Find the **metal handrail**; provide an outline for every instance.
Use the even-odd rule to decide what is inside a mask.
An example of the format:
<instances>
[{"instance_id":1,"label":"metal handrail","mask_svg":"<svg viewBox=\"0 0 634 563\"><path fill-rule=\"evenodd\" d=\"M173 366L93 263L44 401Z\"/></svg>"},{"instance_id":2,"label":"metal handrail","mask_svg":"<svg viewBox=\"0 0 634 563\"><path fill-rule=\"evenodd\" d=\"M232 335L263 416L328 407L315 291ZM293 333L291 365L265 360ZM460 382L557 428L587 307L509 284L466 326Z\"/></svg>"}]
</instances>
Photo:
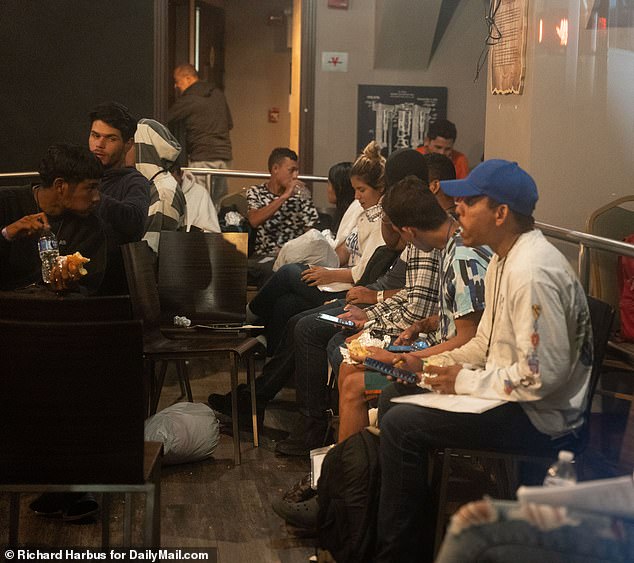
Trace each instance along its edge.
<instances>
[{"instance_id":1,"label":"metal handrail","mask_svg":"<svg viewBox=\"0 0 634 563\"><path fill-rule=\"evenodd\" d=\"M215 176L238 177L243 178L266 179L270 178L270 173L260 172L225 169L215 169L191 167L185 167L181 170L190 171L196 174L203 174ZM37 176L40 174L35 171L22 172L0 173L0 179L5 178L16 178ZM316 182L327 182L328 178L323 176L305 175L300 175L299 179L303 181Z\"/></svg>"},{"instance_id":2,"label":"metal handrail","mask_svg":"<svg viewBox=\"0 0 634 563\"><path fill-rule=\"evenodd\" d=\"M578 276L585 290L589 290L590 272L590 262L589 249L605 251L625 256L634 257L634 245L597 236L540 222L534 223L546 236L566 242L579 245L578 262ZM264 179L271 177L269 173L261 172L221 169L216 169L187 167L182 169L200 174L245 178ZM16 172L12 173L0 173L0 178L13 178L37 176L38 172ZM299 179L303 181L316 182L327 182L327 177L310 175L300 175Z\"/></svg>"}]
</instances>

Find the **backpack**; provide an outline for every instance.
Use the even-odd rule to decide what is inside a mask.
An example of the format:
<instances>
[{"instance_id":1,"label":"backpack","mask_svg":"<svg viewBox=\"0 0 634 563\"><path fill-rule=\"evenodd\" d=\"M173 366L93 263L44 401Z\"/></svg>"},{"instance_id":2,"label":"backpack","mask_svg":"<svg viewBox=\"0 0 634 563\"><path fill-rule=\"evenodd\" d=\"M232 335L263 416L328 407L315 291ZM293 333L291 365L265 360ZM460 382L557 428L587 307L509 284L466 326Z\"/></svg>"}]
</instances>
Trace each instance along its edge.
<instances>
[{"instance_id":1,"label":"backpack","mask_svg":"<svg viewBox=\"0 0 634 563\"><path fill-rule=\"evenodd\" d=\"M319 546L327 549L338 563L367 562L373 559L376 550L377 520L380 486L379 437L364 429L331 449L324 458L318 483L318 536Z\"/></svg>"},{"instance_id":2,"label":"backpack","mask_svg":"<svg viewBox=\"0 0 634 563\"><path fill-rule=\"evenodd\" d=\"M619 256L618 261L619 306L620 310L621 336L623 340L630 342L634 342L634 257ZM625 238L624 242L634 245L634 233Z\"/></svg>"}]
</instances>

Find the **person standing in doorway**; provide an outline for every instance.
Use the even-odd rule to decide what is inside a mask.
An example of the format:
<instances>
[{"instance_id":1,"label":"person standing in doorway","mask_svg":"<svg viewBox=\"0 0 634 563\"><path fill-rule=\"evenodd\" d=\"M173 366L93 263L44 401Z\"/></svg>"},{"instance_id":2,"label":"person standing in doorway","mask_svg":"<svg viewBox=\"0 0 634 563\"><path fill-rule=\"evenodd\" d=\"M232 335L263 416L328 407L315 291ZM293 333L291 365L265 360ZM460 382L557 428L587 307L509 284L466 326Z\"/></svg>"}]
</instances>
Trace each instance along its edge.
<instances>
[{"instance_id":1,"label":"person standing in doorway","mask_svg":"<svg viewBox=\"0 0 634 563\"><path fill-rule=\"evenodd\" d=\"M233 126L232 116L223 91L212 83L201 81L195 67L190 64L181 64L175 68L173 76L175 88L180 95L176 101L168 111L168 121L172 130L185 129L184 140L189 162L189 166L199 168L226 169L230 167L232 158L232 147L229 133ZM222 176L215 177L212 185L211 176L206 176L206 184L216 207L227 192L226 178Z\"/></svg>"}]
</instances>

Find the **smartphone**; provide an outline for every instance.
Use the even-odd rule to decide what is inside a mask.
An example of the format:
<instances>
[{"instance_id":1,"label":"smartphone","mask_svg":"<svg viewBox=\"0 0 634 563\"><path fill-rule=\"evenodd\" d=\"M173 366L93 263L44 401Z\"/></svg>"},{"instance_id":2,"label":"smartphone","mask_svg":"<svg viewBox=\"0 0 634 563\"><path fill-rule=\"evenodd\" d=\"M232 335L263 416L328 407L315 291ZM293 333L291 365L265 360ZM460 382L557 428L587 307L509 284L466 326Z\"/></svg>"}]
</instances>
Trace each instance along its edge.
<instances>
[{"instance_id":1,"label":"smartphone","mask_svg":"<svg viewBox=\"0 0 634 563\"><path fill-rule=\"evenodd\" d=\"M322 321L328 322L337 326L348 328L355 328L356 326L354 322L350 320L342 319L333 315L329 315L324 313L320 313L316 318Z\"/></svg>"},{"instance_id":2,"label":"smartphone","mask_svg":"<svg viewBox=\"0 0 634 563\"><path fill-rule=\"evenodd\" d=\"M417 351L423 350L429 347L428 343L423 340L419 340L414 342L410 345L392 345L388 346L387 350L391 352L400 353L412 352Z\"/></svg>"},{"instance_id":3,"label":"smartphone","mask_svg":"<svg viewBox=\"0 0 634 563\"><path fill-rule=\"evenodd\" d=\"M390 364L386 363L370 358L366 358L364 361L364 365L369 368L385 375L388 375L411 384L417 383L416 373L396 367Z\"/></svg>"},{"instance_id":4,"label":"smartphone","mask_svg":"<svg viewBox=\"0 0 634 563\"><path fill-rule=\"evenodd\" d=\"M390 345L386 348L389 352L400 353L405 353L414 351L416 349L411 345Z\"/></svg>"}]
</instances>

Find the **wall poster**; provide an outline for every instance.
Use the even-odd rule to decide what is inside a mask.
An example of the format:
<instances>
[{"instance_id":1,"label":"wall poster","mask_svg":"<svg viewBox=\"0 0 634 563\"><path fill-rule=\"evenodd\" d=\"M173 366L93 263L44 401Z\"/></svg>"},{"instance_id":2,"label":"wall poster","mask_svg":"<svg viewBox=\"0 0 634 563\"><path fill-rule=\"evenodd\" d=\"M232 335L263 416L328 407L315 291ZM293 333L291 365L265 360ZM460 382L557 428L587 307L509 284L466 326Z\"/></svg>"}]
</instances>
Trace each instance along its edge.
<instances>
[{"instance_id":1,"label":"wall poster","mask_svg":"<svg viewBox=\"0 0 634 563\"><path fill-rule=\"evenodd\" d=\"M403 86L358 85L358 115L357 150L358 154L374 138L382 148L382 153L386 157L394 151L401 148L415 148L422 145L429 124L439 119L447 119L447 87Z\"/></svg>"}]
</instances>

